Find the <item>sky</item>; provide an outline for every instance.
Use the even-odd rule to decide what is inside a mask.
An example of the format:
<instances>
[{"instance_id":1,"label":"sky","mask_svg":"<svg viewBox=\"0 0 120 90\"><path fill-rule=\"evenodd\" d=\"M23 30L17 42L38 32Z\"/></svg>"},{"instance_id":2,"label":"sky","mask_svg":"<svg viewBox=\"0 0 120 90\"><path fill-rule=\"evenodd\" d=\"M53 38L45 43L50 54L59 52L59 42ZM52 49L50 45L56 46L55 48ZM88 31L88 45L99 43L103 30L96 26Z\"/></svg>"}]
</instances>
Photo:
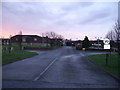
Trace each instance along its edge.
<instances>
[{"instance_id":1,"label":"sky","mask_svg":"<svg viewBox=\"0 0 120 90\"><path fill-rule=\"evenodd\" d=\"M89 36L87 37L91 40L94 40L96 36L97 37L101 37L104 38L108 31L112 29L113 29L114 24L116 21L118 17L118 3L116 2L2 2L2 32L0 35L0 37L9 38L11 34L13 36L19 33L21 30L23 35L37 35L41 36L43 34L41 33L51 32L51 31L63 36L64 36L65 39L79 40L83 40L85 36Z\"/></svg>"}]
</instances>

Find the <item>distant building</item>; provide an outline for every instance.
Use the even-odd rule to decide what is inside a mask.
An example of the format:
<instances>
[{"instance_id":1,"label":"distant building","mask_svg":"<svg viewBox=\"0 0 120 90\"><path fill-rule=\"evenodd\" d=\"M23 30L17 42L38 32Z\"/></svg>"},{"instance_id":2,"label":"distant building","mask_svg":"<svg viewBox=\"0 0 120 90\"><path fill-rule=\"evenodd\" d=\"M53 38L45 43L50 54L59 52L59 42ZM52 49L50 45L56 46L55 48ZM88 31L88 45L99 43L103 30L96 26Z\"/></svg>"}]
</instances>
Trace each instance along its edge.
<instances>
[{"instance_id":1,"label":"distant building","mask_svg":"<svg viewBox=\"0 0 120 90\"><path fill-rule=\"evenodd\" d=\"M16 35L12 37L11 38L11 43L14 44L19 44L21 41L22 45L36 45L45 46L49 46L50 45L49 42L49 38L47 37L41 37L37 35Z\"/></svg>"},{"instance_id":2,"label":"distant building","mask_svg":"<svg viewBox=\"0 0 120 90\"><path fill-rule=\"evenodd\" d=\"M10 39L6 39L2 38L0 40L0 45L9 45L10 41Z\"/></svg>"},{"instance_id":3,"label":"distant building","mask_svg":"<svg viewBox=\"0 0 120 90\"><path fill-rule=\"evenodd\" d=\"M82 45L82 41L80 40L75 40L77 41L73 40L75 41L71 40L67 40L67 38L64 42L64 45L69 46L75 46L79 45L77 44Z\"/></svg>"},{"instance_id":4,"label":"distant building","mask_svg":"<svg viewBox=\"0 0 120 90\"><path fill-rule=\"evenodd\" d=\"M100 41L96 40L90 40L91 45L94 46L99 47L103 47L103 44L104 46L103 40L98 40Z\"/></svg>"}]
</instances>

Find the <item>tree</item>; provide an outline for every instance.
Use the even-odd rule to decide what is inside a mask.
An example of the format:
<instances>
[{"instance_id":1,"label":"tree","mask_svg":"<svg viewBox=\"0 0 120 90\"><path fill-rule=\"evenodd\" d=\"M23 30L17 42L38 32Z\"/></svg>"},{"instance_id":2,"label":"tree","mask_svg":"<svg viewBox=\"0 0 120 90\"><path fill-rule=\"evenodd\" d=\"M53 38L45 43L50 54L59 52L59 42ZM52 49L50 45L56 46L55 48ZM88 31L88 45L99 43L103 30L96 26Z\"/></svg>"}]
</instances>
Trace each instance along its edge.
<instances>
[{"instance_id":1,"label":"tree","mask_svg":"<svg viewBox=\"0 0 120 90\"><path fill-rule=\"evenodd\" d=\"M112 30L108 32L106 36L106 38L110 39L112 41L116 40L115 39L115 34L114 30Z\"/></svg>"},{"instance_id":2,"label":"tree","mask_svg":"<svg viewBox=\"0 0 120 90\"><path fill-rule=\"evenodd\" d=\"M115 34L115 38L116 40L120 40L120 24L118 20L115 24L114 29Z\"/></svg>"},{"instance_id":3,"label":"tree","mask_svg":"<svg viewBox=\"0 0 120 90\"><path fill-rule=\"evenodd\" d=\"M118 53L120 56L120 23L117 19L117 23L116 21L114 28L115 34L115 39L117 43Z\"/></svg>"},{"instance_id":4,"label":"tree","mask_svg":"<svg viewBox=\"0 0 120 90\"><path fill-rule=\"evenodd\" d=\"M44 35L48 36L49 38L53 39L57 38L57 34L54 32L46 32Z\"/></svg>"},{"instance_id":5,"label":"tree","mask_svg":"<svg viewBox=\"0 0 120 90\"><path fill-rule=\"evenodd\" d=\"M116 35L114 30L111 30L107 33L106 38L108 38L110 41L111 48L112 47L116 46L115 45L115 41Z\"/></svg>"},{"instance_id":6,"label":"tree","mask_svg":"<svg viewBox=\"0 0 120 90\"><path fill-rule=\"evenodd\" d=\"M118 19L116 23L115 21L115 24L113 28L113 30L109 31L106 36L106 38L110 39L113 43L111 43L112 47L114 42L115 43L117 44L117 47L119 55L120 55L120 21ZM116 45L115 44L115 46L116 46Z\"/></svg>"},{"instance_id":7,"label":"tree","mask_svg":"<svg viewBox=\"0 0 120 90\"><path fill-rule=\"evenodd\" d=\"M120 28L119 21L117 21L113 27L113 29L109 31L106 35L106 38L111 39L109 40L115 41L120 40Z\"/></svg>"},{"instance_id":8,"label":"tree","mask_svg":"<svg viewBox=\"0 0 120 90\"><path fill-rule=\"evenodd\" d=\"M82 42L82 46L83 48L87 48L91 46L91 44L87 36L85 36L84 40Z\"/></svg>"},{"instance_id":9,"label":"tree","mask_svg":"<svg viewBox=\"0 0 120 90\"><path fill-rule=\"evenodd\" d=\"M50 37L50 45L53 46L61 46L63 38L63 36L62 35L58 35L57 33L50 31L52 32L47 32L43 34L48 37L49 39Z\"/></svg>"}]
</instances>

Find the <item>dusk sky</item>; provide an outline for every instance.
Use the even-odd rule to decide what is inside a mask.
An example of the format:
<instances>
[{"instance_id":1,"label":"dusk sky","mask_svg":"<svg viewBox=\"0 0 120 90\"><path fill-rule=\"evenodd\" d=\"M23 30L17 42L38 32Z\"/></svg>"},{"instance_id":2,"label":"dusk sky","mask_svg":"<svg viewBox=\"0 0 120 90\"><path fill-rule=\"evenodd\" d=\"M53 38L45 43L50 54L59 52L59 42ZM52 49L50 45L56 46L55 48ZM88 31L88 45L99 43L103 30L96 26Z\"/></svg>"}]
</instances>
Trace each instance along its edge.
<instances>
[{"instance_id":1,"label":"dusk sky","mask_svg":"<svg viewBox=\"0 0 120 90\"><path fill-rule=\"evenodd\" d=\"M52 31L64 36L64 38L75 40L76 39L84 39L85 36L88 36L89 39L95 39L95 37L102 37L104 38L106 33L113 28L114 24L116 21L118 17L118 3L116 2L2 2L2 35L0 35L1 36L5 36L3 37L7 38L11 35L13 36L17 34L18 34L21 30L23 34L28 35L40 35L41 37L42 33L43 33Z\"/></svg>"}]
</instances>

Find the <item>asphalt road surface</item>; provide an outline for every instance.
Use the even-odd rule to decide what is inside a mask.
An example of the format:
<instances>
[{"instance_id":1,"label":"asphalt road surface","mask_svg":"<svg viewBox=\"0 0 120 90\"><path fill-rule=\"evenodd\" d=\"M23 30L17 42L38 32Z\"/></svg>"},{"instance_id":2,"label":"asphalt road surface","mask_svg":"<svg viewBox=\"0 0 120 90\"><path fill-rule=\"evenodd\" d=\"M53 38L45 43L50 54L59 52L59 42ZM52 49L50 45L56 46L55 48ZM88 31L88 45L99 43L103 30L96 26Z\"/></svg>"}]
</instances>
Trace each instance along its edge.
<instances>
[{"instance_id":1,"label":"asphalt road surface","mask_svg":"<svg viewBox=\"0 0 120 90\"><path fill-rule=\"evenodd\" d=\"M49 51L31 51L39 53L39 55L35 56L9 64L5 65L2 67L3 83L3 88L118 88L119 86L118 80L117 80L94 64L86 57L87 55L98 54L102 53L104 52L99 52L81 51L75 50L74 48L68 47L67 46L55 50Z\"/></svg>"}]
</instances>

